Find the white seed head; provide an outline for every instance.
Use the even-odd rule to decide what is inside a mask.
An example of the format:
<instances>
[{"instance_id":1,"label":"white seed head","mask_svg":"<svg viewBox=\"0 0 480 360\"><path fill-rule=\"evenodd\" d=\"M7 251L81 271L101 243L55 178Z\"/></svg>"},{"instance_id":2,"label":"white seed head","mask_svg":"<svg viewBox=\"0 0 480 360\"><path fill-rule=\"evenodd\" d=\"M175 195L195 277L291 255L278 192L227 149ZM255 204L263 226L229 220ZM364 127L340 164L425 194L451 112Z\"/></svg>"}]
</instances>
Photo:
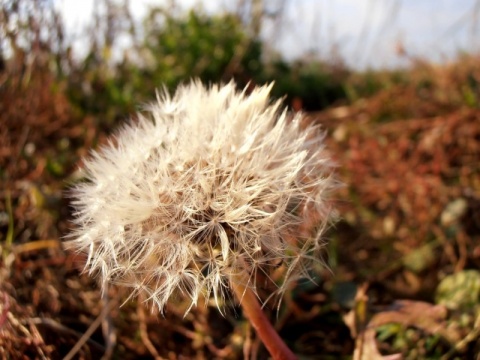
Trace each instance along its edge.
<instances>
[{"instance_id":1,"label":"white seed head","mask_svg":"<svg viewBox=\"0 0 480 360\"><path fill-rule=\"evenodd\" d=\"M320 248L323 231L333 216L329 195L337 186L331 161L324 148L322 132L315 126L300 126L301 114L289 119L280 102L271 103L268 96L272 86L257 87L248 94L236 92L234 83L207 88L197 81L179 87L173 97L164 92L139 116L139 120L122 129L111 143L85 160L85 174L88 181L73 188L76 230L70 235L68 246L87 254L86 271L99 277L103 285L109 282L131 287L134 294L142 292L162 311L169 298L175 294L189 298L193 307L200 296L213 297L218 301L228 295L229 281L243 279L247 285L257 293L257 282L273 282L272 273L280 267L285 269L283 281L275 283L277 293L283 293L289 282L305 275L312 263L318 259L316 251ZM304 228L315 219L316 226Z\"/></svg>"}]
</instances>

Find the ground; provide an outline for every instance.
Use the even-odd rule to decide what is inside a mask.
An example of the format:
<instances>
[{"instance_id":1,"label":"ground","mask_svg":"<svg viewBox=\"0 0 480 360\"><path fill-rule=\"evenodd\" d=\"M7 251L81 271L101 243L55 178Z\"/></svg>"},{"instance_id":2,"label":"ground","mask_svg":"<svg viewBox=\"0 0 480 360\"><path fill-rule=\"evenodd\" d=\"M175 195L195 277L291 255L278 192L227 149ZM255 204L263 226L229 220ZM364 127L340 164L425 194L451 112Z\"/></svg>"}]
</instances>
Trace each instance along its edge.
<instances>
[{"instance_id":1,"label":"ground","mask_svg":"<svg viewBox=\"0 0 480 360\"><path fill-rule=\"evenodd\" d=\"M480 353L480 316L478 303L480 291L480 123L477 58L442 67L421 63L407 73L407 81L394 82L372 95L306 115L306 121L322 124L326 130L326 143L338 165L338 174L345 185L335 197L340 219L328 232L324 254L325 265L312 270L317 282L298 283L287 293L279 309L267 304L265 310L289 346L303 359L374 359L389 355L388 359L472 359ZM269 357L238 307L227 303L224 316L210 303L200 305L184 317L186 304L180 299L171 303L163 314L153 313L139 299L126 301L126 290L114 287L102 295L95 280L81 273L83 258L64 249L62 239L73 228L68 187L77 180L82 157L107 139L113 128L99 126L96 117L76 114L63 90L47 73L33 72L28 79L23 71L12 77L4 71L2 77L0 144L0 228L2 257L0 265L0 357L8 359L112 358L117 359L161 358L172 359L263 359Z\"/></svg>"}]
</instances>

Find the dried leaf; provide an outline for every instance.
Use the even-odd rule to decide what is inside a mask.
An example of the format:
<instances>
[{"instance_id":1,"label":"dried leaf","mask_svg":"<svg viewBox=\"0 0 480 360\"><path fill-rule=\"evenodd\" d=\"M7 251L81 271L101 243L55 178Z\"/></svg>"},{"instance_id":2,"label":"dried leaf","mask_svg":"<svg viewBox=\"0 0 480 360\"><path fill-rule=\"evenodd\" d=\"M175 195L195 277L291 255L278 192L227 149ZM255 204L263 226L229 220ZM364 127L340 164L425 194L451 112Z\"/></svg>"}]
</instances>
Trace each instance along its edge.
<instances>
[{"instance_id":1,"label":"dried leaf","mask_svg":"<svg viewBox=\"0 0 480 360\"><path fill-rule=\"evenodd\" d=\"M373 328L390 323L398 323L408 327L414 327L430 334L439 334L450 343L453 344L461 339L461 335L455 328L447 326L446 318L447 316L447 308L441 305L434 305L426 302L405 300L396 301L388 310L374 315L369 324L369 328Z\"/></svg>"}]
</instances>

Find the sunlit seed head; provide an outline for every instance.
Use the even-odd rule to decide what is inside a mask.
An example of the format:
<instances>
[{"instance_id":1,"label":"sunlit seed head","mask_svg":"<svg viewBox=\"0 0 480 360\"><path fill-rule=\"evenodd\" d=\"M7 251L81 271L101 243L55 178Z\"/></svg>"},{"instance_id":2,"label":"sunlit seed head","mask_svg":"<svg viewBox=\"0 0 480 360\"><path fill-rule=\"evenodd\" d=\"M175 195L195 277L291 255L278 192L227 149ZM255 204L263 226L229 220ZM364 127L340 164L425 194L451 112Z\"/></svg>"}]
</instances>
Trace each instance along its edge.
<instances>
[{"instance_id":1,"label":"sunlit seed head","mask_svg":"<svg viewBox=\"0 0 480 360\"><path fill-rule=\"evenodd\" d=\"M128 125L117 134L115 142L93 153L85 162L85 175L88 181L73 189L76 229L70 236L69 246L87 254L86 272L100 277L102 284L110 282L130 287L135 293L142 292L161 310L174 293L187 298L195 305L200 296L213 297L218 303L228 295L228 283L234 279L242 279L252 290L257 291L259 277L263 284L275 285L278 293L283 293L289 282L306 275L321 245L324 229L334 216L328 196L337 186L329 156L324 147L322 132L315 126L300 126L301 114L289 119L280 102L269 101L271 86L257 87L249 94L235 91L235 83L207 88L197 81L179 87L173 97L163 92L139 117L138 122ZM284 279L278 281L272 277L281 267Z\"/></svg>"}]
</instances>

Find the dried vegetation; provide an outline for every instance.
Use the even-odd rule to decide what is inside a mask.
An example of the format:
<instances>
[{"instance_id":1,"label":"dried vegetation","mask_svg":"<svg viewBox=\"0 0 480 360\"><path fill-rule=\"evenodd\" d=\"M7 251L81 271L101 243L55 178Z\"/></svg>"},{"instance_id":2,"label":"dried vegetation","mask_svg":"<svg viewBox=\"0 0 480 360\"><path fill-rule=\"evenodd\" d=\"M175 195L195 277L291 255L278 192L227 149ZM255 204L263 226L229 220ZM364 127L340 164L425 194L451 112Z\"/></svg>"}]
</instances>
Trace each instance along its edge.
<instances>
[{"instance_id":1,"label":"dried vegetation","mask_svg":"<svg viewBox=\"0 0 480 360\"><path fill-rule=\"evenodd\" d=\"M330 230L327 260L332 272L318 268L316 285L299 283L288 292L280 309L265 307L282 335L296 353L307 358L346 358L354 354L356 359L404 358L409 359L472 359L480 353L480 306L480 241L480 68L478 57L463 57L452 65L438 66L420 62L406 72L369 74L383 85L367 97L361 90L367 75L352 74L347 85L357 90L356 96L340 106L309 114L308 121L322 122L328 131L329 147L338 163L342 180L348 185L337 195L342 221ZM11 60L3 60L0 72L0 234L2 256L0 264L0 357L9 359L46 358L120 358L212 359L265 358L265 352L236 307L222 316L211 304L201 304L184 317L187 303L173 302L167 307L164 317L149 313L140 302L130 301L120 307L127 294L116 288L102 295L96 283L79 272L84 260L62 249L62 237L71 230L69 200L65 195L68 185L77 180L76 170L81 157L104 140L109 131L98 114L80 110L68 95L73 79L54 77L49 61L26 61L19 49Z\"/></svg>"}]
</instances>

